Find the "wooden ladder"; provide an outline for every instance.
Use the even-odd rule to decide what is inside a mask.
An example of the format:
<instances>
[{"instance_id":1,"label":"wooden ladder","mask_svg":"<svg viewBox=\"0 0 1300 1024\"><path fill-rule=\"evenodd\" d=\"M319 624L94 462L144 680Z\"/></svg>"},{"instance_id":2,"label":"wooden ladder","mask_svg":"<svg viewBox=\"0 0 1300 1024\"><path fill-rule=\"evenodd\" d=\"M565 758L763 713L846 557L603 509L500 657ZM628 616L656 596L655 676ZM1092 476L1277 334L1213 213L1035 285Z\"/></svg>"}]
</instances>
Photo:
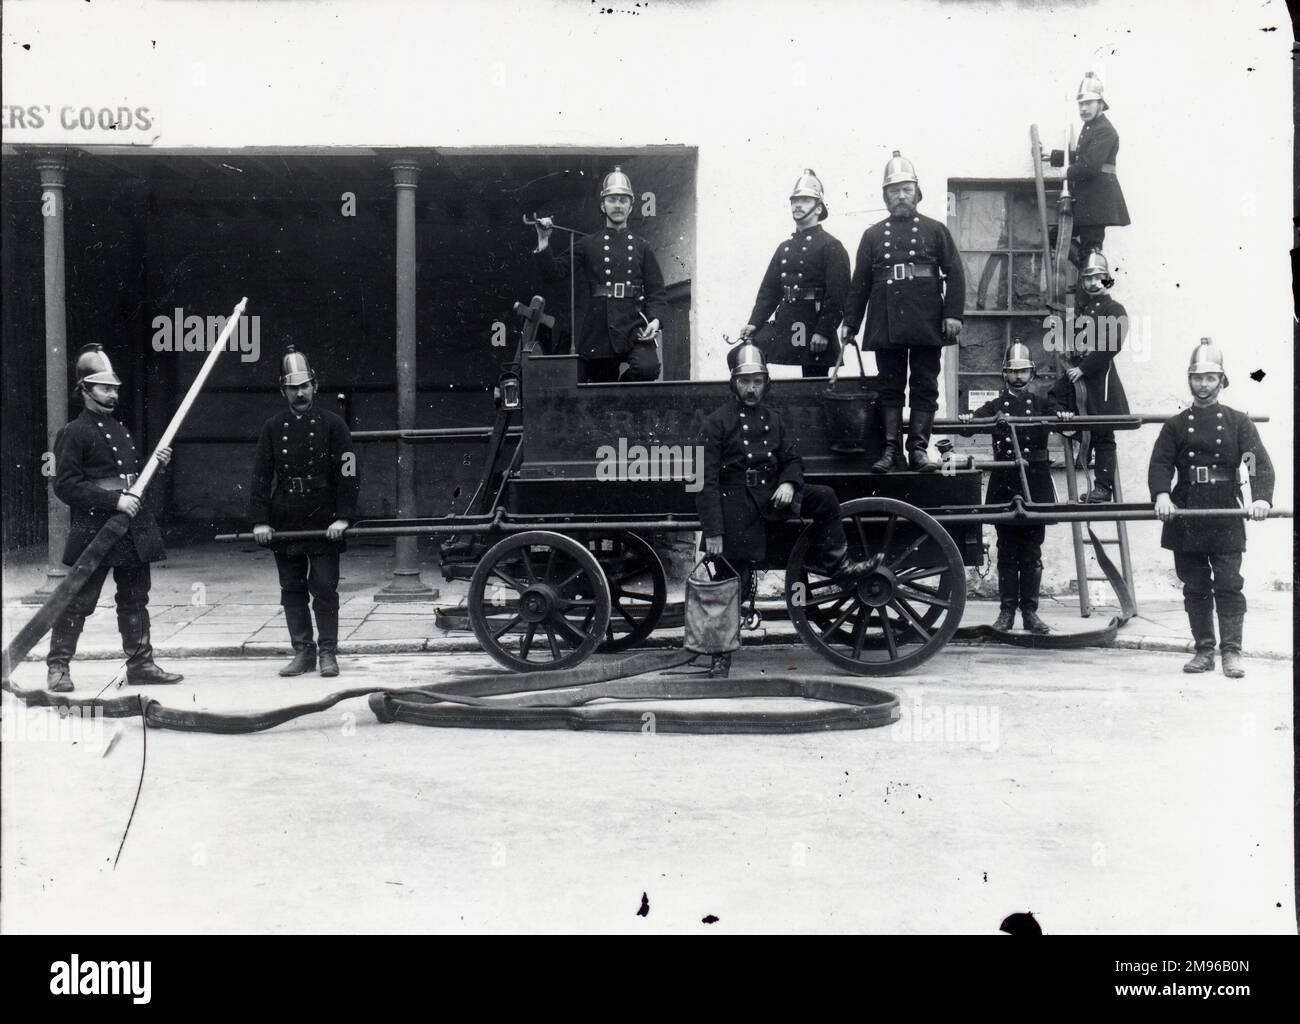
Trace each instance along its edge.
<instances>
[{"instance_id":1,"label":"wooden ladder","mask_svg":"<svg viewBox=\"0 0 1300 1024\"><path fill-rule=\"evenodd\" d=\"M1070 522L1081 616L1087 618L1093 611L1089 587L1090 582L1109 582L1105 575L1090 575L1087 554L1088 543L1084 534L1085 522L1077 521ZM1135 613L1137 609L1131 554L1126 521L1120 520L1114 522L1114 536L1097 535L1102 545L1117 545L1119 549L1121 574L1133 598ZM1079 502L1079 488L1077 471L1078 437L1063 436L1065 455L1065 474L1068 499L1072 505ZM1123 503L1122 485L1117 465L1112 496L1114 503ZM1092 489L1091 476L1084 466L1084 483L1088 491ZM1093 523L1089 521L1085 524L1091 529Z\"/></svg>"}]
</instances>

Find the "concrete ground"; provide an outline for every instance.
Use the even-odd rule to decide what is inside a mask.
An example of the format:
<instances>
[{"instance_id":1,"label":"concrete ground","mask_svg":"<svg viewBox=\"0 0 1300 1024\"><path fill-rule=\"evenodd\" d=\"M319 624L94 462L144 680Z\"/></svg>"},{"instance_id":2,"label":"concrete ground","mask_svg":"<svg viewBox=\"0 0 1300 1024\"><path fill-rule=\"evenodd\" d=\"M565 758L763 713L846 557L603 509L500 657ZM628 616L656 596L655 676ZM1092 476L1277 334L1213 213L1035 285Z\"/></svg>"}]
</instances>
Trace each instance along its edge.
<instances>
[{"instance_id":1,"label":"concrete ground","mask_svg":"<svg viewBox=\"0 0 1300 1024\"><path fill-rule=\"evenodd\" d=\"M139 722L69 721L4 700L0 930L7 932L624 931L994 932L1005 914L1030 908L1049 932L1294 932L1291 790L1292 593L1250 591L1245 680L1181 673L1188 638L1180 600L1143 594L1142 614L1121 630L1118 650L1036 651L952 643L916 673L880 682L901 697L901 721L878 730L790 736L693 736L455 730L376 722L362 699L251 737L148 732L144 791L116 870L112 863L135 796L145 735ZM280 706L347 686L432 684L461 672L495 671L471 635L435 627L437 607L455 607L465 591L424 564L424 580L442 589L439 599L407 605L375 602L391 571L389 549L355 544L343 564L342 678L282 680L275 673L288 649L270 554L253 546L200 545L175 549L153 574L154 639L164 666L187 674L183 685L147 692L167 705L231 711ZM122 662L109 585L88 625L73 673L82 694L110 685ZM790 642L790 624L771 617L736 658L736 670L828 673L821 658ZM5 642L35 609L18 601L44 578L40 559L5 561ZM1074 599L1045 600L1044 615L1060 631L1098 628L1115 609L1081 620ZM991 622L994 603L970 600L964 623ZM40 685L43 666L27 663L17 673L21 685ZM656 633L658 644L679 643L680 630ZM636 916L645 891L651 913Z\"/></svg>"},{"instance_id":2,"label":"concrete ground","mask_svg":"<svg viewBox=\"0 0 1300 1024\"><path fill-rule=\"evenodd\" d=\"M489 931L994 933L1005 914L1031 909L1048 933L1294 933L1291 664L1251 658L1245 680L1183 675L1179 658L1155 652L1092 649L1032 655L1003 648L950 646L915 673L881 682L901 697L901 721L875 730L786 736L700 736L438 729L377 722L359 698L259 735L221 736L143 730L140 722L69 721L4 700L0 930L6 932L358 932ZM427 684L490 667L485 655L345 655L338 680L278 678L278 659L182 660L185 683L148 692L168 705L228 710L278 706L345 686ZM771 645L739 652L735 670L824 674L826 665L803 647ZM113 665L90 661L77 667L82 689L108 681ZM143 788L120 862L112 866L134 798L148 739Z\"/></svg>"},{"instance_id":3,"label":"concrete ground","mask_svg":"<svg viewBox=\"0 0 1300 1024\"><path fill-rule=\"evenodd\" d=\"M207 544L173 547L166 562L155 564L150 605L153 641L160 658L261 656L290 653L271 553L252 544ZM374 598L392 579L391 545L352 544L342 563L340 641L343 651L360 654L473 651L480 649L471 632L442 630L434 623L437 610L462 606L467 583L443 581L433 560L421 563L423 581L439 590L437 598L411 603L385 603ZM1140 613L1120 631L1116 646L1176 653L1190 649L1190 636L1180 595L1173 591L1140 595ZM1249 607L1243 648L1250 657L1293 658L1293 592L1252 588L1247 579ZM26 557L6 558L4 565L3 636L5 643L36 609L24 602L46 579L43 554L29 551ZM104 586L97 613L88 619L77 657L122 659L113 606L112 579ZM1040 613L1060 633L1102 628L1117 611L1112 596L1087 619L1080 618L1077 596L1044 597ZM746 635L746 642L789 642L796 636L789 623L769 615L765 629ZM990 623L998 613L995 601L968 599L963 625ZM780 597L780 574L768 574L773 596ZM664 643L681 636L680 629L655 634ZM43 641L30 656L42 660L48 645ZM682 598L670 590L669 600Z\"/></svg>"}]
</instances>

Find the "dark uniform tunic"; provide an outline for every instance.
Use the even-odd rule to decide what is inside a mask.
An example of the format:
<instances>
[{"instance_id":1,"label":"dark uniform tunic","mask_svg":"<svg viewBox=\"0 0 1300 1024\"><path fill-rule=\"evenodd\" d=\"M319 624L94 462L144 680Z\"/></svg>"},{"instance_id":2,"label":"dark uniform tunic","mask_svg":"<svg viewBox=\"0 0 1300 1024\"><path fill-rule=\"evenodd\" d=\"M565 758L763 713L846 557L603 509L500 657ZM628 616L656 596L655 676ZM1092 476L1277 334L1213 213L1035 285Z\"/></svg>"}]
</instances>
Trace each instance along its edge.
<instances>
[{"instance_id":1,"label":"dark uniform tunic","mask_svg":"<svg viewBox=\"0 0 1300 1024\"><path fill-rule=\"evenodd\" d=\"M343 419L332 412L313 408L300 417L289 409L266 420L256 448L249 513L252 523L267 523L275 530L324 530L337 519L355 520L359 485L350 433ZM271 542L276 551L291 555L336 554L346 549L346 541L319 540ZM345 455L349 464L345 474Z\"/></svg>"},{"instance_id":2,"label":"dark uniform tunic","mask_svg":"<svg viewBox=\"0 0 1300 1024\"><path fill-rule=\"evenodd\" d=\"M792 510L777 511L770 502L775 491L783 483L792 483L796 491L795 509L803 486L803 463L793 435L788 432L778 411L761 405L751 409L734 399L715 411L705 420L703 444L704 458L703 484L696 499L704 537L723 536L725 556L734 561L762 561L766 556L766 520L784 520Z\"/></svg>"},{"instance_id":3,"label":"dark uniform tunic","mask_svg":"<svg viewBox=\"0 0 1300 1024\"><path fill-rule=\"evenodd\" d=\"M856 334L866 312L864 348L877 351L895 347L942 346L955 343L945 339L941 326L944 318L962 319L964 310L965 278L959 251L945 224L916 214L909 218L888 218L868 228L861 238L846 304L844 321L852 334Z\"/></svg>"},{"instance_id":4,"label":"dark uniform tunic","mask_svg":"<svg viewBox=\"0 0 1300 1024\"><path fill-rule=\"evenodd\" d=\"M1063 375L1055 384L1056 397L1063 407L1080 414L1097 415L1129 415L1129 407L1123 385L1113 364L1115 358L1122 349L1127 335L1128 319L1125 307L1107 293L1096 296L1080 295L1083 300L1077 308L1070 341L1074 348L1070 361L1083 371L1082 382L1086 387L1087 409L1078 409L1073 384Z\"/></svg>"},{"instance_id":5,"label":"dark uniform tunic","mask_svg":"<svg viewBox=\"0 0 1300 1024\"><path fill-rule=\"evenodd\" d=\"M1080 408L1074 383L1063 373L1054 385L1053 394L1062 408L1083 415L1128 415L1130 410L1122 383L1113 362L1123 347L1128 328L1128 319L1125 307L1105 293L1093 297L1081 292L1069 344L1073 347L1066 360L1083 371L1080 381L1084 386L1086 408ZM1100 486L1113 490L1117 462L1115 430L1090 429L1090 441L1095 457L1095 481Z\"/></svg>"},{"instance_id":6,"label":"dark uniform tunic","mask_svg":"<svg viewBox=\"0 0 1300 1024\"><path fill-rule=\"evenodd\" d=\"M1045 426L1021 426L1015 427L1022 454L1028 463L1026 474L1030 487L1030 500L1040 503L1054 503L1056 499L1050 468L1051 458L1048 450L1049 428ZM1054 415L1059 407L1056 397L1039 395L1027 387L1018 391L1004 387L997 396L973 411L976 418L994 417L1003 412L1011 417ZM1023 492L1019 470L1014 468L990 469L988 490L984 501L989 504L1004 504ZM992 430L994 460L1011 462L1016 458L1009 425L998 424Z\"/></svg>"},{"instance_id":7,"label":"dark uniform tunic","mask_svg":"<svg viewBox=\"0 0 1300 1024\"><path fill-rule=\"evenodd\" d=\"M776 249L763 278L748 323L759 327L752 342L762 349L769 364L831 367L837 363L839 352L837 329L842 318L850 279L849 257L842 243L819 226L796 232ZM813 353L809 346L814 333L829 339L828 349L821 353ZM767 322L774 312L776 317L772 323Z\"/></svg>"},{"instance_id":8,"label":"dark uniform tunic","mask_svg":"<svg viewBox=\"0 0 1300 1024\"><path fill-rule=\"evenodd\" d=\"M960 254L945 224L916 214L909 218L888 218L867 229L860 241L843 319L851 335L855 336L866 313L863 349L876 351L881 380L880 397L882 406L902 408L908 383L908 363L911 367L910 402L913 411L935 412L937 405L941 348L950 343L943 334L943 319L964 317L965 277Z\"/></svg>"},{"instance_id":9,"label":"dark uniform tunic","mask_svg":"<svg viewBox=\"0 0 1300 1024\"><path fill-rule=\"evenodd\" d=\"M115 512L122 491L139 470L135 445L128 431L113 416L84 410L57 433L54 448L56 462L55 495L71 508L70 530L62 557L64 564L73 565L104 524ZM101 565L109 567L138 565L162 560L165 556L161 534L151 510L143 502L123 538L110 551Z\"/></svg>"},{"instance_id":10,"label":"dark uniform tunic","mask_svg":"<svg viewBox=\"0 0 1300 1024\"><path fill-rule=\"evenodd\" d=\"M1074 227L1111 226L1128 226L1131 222L1116 172L1116 160L1119 148L1119 135L1105 114L1101 113L1091 121L1084 124L1081 130L1074 159L1066 172L1073 198Z\"/></svg>"},{"instance_id":11,"label":"dark uniform tunic","mask_svg":"<svg viewBox=\"0 0 1300 1024\"><path fill-rule=\"evenodd\" d=\"M574 349L585 360L610 359L626 355L632 348L637 334L646 325L639 314L644 313L646 320L666 320L668 307L663 275L655 256L645 239L627 229L606 227L575 242L573 270L587 288L587 307ZM536 254L537 266L546 280L568 279L570 270L568 251L557 251L553 245Z\"/></svg>"},{"instance_id":12,"label":"dark uniform tunic","mask_svg":"<svg viewBox=\"0 0 1300 1024\"><path fill-rule=\"evenodd\" d=\"M1148 482L1152 498L1167 491L1178 508L1231 508L1243 506L1237 468L1245 461L1253 470L1251 477L1252 497L1273 503L1274 469L1255 427L1246 414L1218 403L1204 408L1193 406L1166 421L1157 439L1149 463ZM1161 546L1177 552L1241 553L1246 548L1245 525L1242 519L1173 519L1163 524Z\"/></svg>"}]
</instances>

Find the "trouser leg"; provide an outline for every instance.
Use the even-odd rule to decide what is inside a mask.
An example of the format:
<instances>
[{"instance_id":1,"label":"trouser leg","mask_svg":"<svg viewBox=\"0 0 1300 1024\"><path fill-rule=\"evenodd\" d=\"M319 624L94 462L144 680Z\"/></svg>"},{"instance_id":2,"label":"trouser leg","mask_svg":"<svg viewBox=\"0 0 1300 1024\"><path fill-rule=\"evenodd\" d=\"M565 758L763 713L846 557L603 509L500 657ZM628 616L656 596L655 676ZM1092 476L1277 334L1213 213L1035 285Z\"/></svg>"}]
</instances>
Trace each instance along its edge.
<instances>
[{"instance_id":1,"label":"trouser leg","mask_svg":"<svg viewBox=\"0 0 1300 1024\"><path fill-rule=\"evenodd\" d=\"M910 374L908 380L909 408L914 415L917 411L933 413L937 411L939 394L938 379L941 366L942 348L937 346L918 346L900 350L905 354L910 365Z\"/></svg>"},{"instance_id":2,"label":"trouser leg","mask_svg":"<svg viewBox=\"0 0 1300 1024\"><path fill-rule=\"evenodd\" d=\"M880 349L875 352L879 381L879 401L882 408L900 408L904 407L907 378L908 356L909 350L904 347Z\"/></svg>"},{"instance_id":3,"label":"trouser leg","mask_svg":"<svg viewBox=\"0 0 1300 1024\"><path fill-rule=\"evenodd\" d=\"M596 359L580 359L579 366L579 380L583 383L609 383L618 381L620 365L622 361L621 357Z\"/></svg>"},{"instance_id":4,"label":"trouser leg","mask_svg":"<svg viewBox=\"0 0 1300 1024\"><path fill-rule=\"evenodd\" d=\"M134 685L161 685L179 683L183 678L182 674L167 672L155 663L151 637L151 627L148 609L148 597L151 585L151 571L147 563L115 567L114 574L117 589L118 621L124 650L127 655L127 683Z\"/></svg>"},{"instance_id":5,"label":"trouser leg","mask_svg":"<svg viewBox=\"0 0 1300 1024\"><path fill-rule=\"evenodd\" d=\"M623 382L652 381L659 379L661 365L656 343L652 342L636 342L626 355L627 368L618 379Z\"/></svg>"},{"instance_id":6,"label":"trouser leg","mask_svg":"<svg viewBox=\"0 0 1300 1024\"><path fill-rule=\"evenodd\" d=\"M295 651L314 653L315 647L309 603L308 576L310 566L308 557L304 555L290 555L277 551L275 557L281 592L281 603L284 609L287 628Z\"/></svg>"},{"instance_id":7,"label":"trouser leg","mask_svg":"<svg viewBox=\"0 0 1300 1024\"><path fill-rule=\"evenodd\" d=\"M1094 455L1094 486L1113 492L1116 469L1117 454L1114 430L1093 430L1091 434L1091 444Z\"/></svg>"},{"instance_id":8,"label":"trouser leg","mask_svg":"<svg viewBox=\"0 0 1300 1024\"><path fill-rule=\"evenodd\" d=\"M308 555L309 564L306 582L314 614L318 646L321 651L333 651L337 649L339 600L338 589L340 562L338 553Z\"/></svg>"},{"instance_id":9,"label":"trouser leg","mask_svg":"<svg viewBox=\"0 0 1300 1024\"><path fill-rule=\"evenodd\" d=\"M1195 673L1213 670L1215 643L1214 604L1212 585L1211 555L1199 552L1175 552L1175 571L1183 584L1184 604L1195 646L1195 656L1184 665L1184 672Z\"/></svg>"},{"instance_id":10,"label":"trouser leg","mask_svg":"<svg viewBox=\"0 0 1300 1024\"><path fill-rule=\"evenodd\" d=\"M841 517L840 503L833 489L823 485L805 484L800 492L802 516L813 520L813 532L807 558L808 564L817 569L836 569L842 561L847 551L847 544Z\"/></svg>"}]
</instances>

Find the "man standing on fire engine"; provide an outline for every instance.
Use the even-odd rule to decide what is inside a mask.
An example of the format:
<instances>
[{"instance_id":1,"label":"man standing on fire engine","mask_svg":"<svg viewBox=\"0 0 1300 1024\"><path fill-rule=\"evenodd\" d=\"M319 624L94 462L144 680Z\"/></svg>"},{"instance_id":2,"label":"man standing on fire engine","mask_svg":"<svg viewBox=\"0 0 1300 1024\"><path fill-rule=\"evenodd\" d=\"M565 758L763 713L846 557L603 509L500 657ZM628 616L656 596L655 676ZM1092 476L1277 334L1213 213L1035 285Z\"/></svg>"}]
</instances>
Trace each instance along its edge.
<instances>
[{"instance_id":1,"label":"man standing on fire engine","mask_svg":"<svg viewBox=\"0 0 1300 1024\"><path fill-rule=\"evenodd\" d=\"M577 274L588 288L588 304L574 349L581 358L582 382L652 381L658 378L661 363L654 339L667 312L667 297L660 265L646 240L628 227L635 195L629 178L617 165L604 179L601 192L601 208L605 221L603 229L576 241L572 269L567 254L553 254L548 246L554 223L550 217L536 218L537 244L535 256L540 273L547 280L561 280ZM619 366L626 361L627 367L620 378Z\"/></svg>"},{"instance_id":2,"label":"man standing on fire engine","mask_svg":"<svg viewBox=\"0 0 1300 1024\"><path fill-rule=\"evenodd\" d=\"M880 400L884 429L884 451L871 470L882 473L890 471L899 449L905 390L910 392L910 416L906 447L911 470L936 470L926 453L938 403L938 380L943 346L956 344L961 330L965 293L965 278L960 253L946 225L916 213L922 194L913 164L895 151L886 166L883 181L884 200L891 216L867 229L859 245L844 316L844 341L853 340L866 315L863 347L875 352L881 381Z\"/></svg>"},{"instance_id":3,"label":"man standing on fire engine","mask_svg":"<svg viewBox=\"0 0 1300 1024\"><path fill-rule=\"evenodd\" d=\"M838 362L839 344L835 333L842 317L850 276L849 256L843 245L820 226L828 215L823 183L811 169L805 169L793 186L789 200L796 231L778 246L768 265L747 324L740 331L739 342L751 341L764 352L768 364L801 365L804 377L823 376Z\"/></svg>"}]
</instances>

